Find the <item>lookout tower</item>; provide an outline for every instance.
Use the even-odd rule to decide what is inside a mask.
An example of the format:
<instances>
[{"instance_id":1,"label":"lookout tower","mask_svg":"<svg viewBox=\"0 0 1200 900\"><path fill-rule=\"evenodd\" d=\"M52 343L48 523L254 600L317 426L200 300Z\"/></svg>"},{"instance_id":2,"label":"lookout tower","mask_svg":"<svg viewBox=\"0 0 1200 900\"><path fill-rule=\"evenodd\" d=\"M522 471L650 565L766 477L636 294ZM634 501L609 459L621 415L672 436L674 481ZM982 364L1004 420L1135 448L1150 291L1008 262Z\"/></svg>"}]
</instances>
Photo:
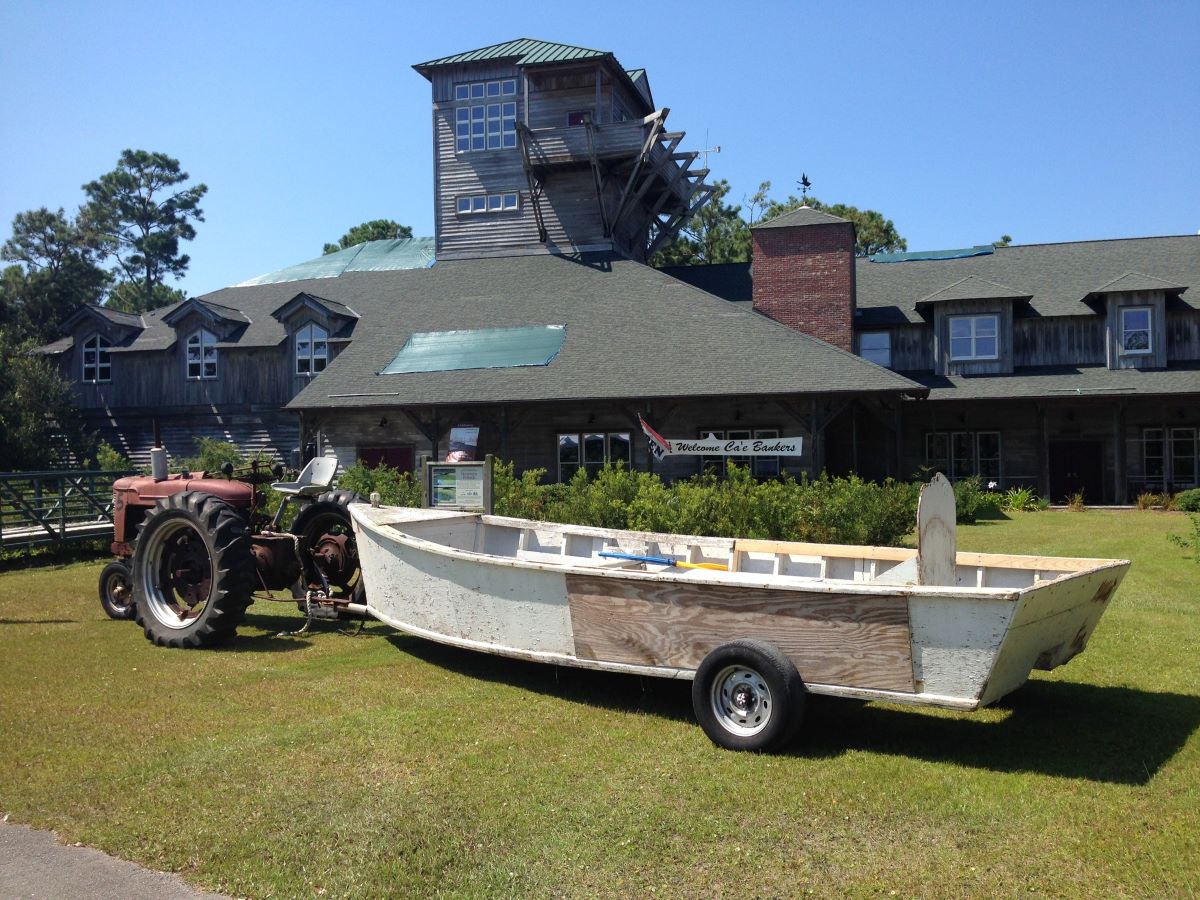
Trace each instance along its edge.
<instances>
[{"instance_id":1,"label":"lookout tower","mask_svg":"<svg viewBox=\"0 0 1200 900\"><path fill-rule=\"evenodd\" d=\"M645 69L624 69L610 52L528 39L519 39L414 65L415 70L431 81L433 97L436 256L440 259L541 252L570 253L611 249L642 262L663 246L712 195L706 169L690 169L699 153L678 150L685 133L667 130L668 108L656 108Z\"/></svg>"}]
</instances>

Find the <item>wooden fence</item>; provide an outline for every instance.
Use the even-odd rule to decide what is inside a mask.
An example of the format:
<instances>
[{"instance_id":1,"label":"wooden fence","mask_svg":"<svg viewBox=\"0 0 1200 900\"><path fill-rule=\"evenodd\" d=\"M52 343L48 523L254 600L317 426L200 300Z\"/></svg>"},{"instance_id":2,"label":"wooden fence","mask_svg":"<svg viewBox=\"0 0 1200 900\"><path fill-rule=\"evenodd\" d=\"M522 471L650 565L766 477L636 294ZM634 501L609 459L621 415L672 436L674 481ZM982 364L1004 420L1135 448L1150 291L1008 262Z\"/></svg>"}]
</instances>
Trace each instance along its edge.
<instances>
[{"instance_id":1,"label":"wooden fence","mask_svg":"<svg viewBox=\"0 0 1200 900\"><path fill-rule=\"evenodd\" d=\"M97 539L111 539L113 532L112 485L115 479L132 473L128 472L85 470L62 470L39 472L0 473L0 546L6 549Z\"/></svg>"}]
</instances>

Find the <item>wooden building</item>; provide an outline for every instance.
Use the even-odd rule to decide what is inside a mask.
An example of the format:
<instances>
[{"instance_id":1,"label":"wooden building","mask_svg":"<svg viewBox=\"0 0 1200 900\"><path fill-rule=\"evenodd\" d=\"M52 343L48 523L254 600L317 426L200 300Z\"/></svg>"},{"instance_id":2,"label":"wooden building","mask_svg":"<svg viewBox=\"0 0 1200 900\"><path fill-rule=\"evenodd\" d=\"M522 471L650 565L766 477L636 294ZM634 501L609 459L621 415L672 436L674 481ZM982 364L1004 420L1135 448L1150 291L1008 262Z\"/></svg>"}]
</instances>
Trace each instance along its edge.
<instances>
[{"instance_id":1,"label":"wooden building","mask_svg":"<svg viewBox=\"0 0 1200 900\"><path fill-rule=\"evenodd\" d=\"M411 468L421 455L445 456L454 425L479 426L480 449L562 478L615 461L685 477L723 460L680 457L652 461L636 425L639 413L669 437L805 437L803 457L749 460L758 475L821 470L907 478L926 466L1008 487L1029 484L1056 501L1080 489L1088 502L1125 502L1141 490L1188 488L1200 479L1200 302L1187 296L1200 282L1200 235L855 257L853 224L805 207L753 228L754 264L652 269L644 263L711 196L711 188L653 96L645 69L625 69L611 53L523 38L415 65L431 86L435 237L367 243L139 317L88 308L71 320L68 335L48 348L75 382L84 411L114 446L141 462L156 418L174 457L191 455L195 436L219 437L284 456L308 444L348 465L359 461Z\"/></svg>"},{"instance_id":2,"label":"wooden building","mask_svg":"<svg viewBox=\"0 0 1200 900\"><path fill-rule=\"evenodd\" d=\"M884 430L900 443L898 470L940 469L954 479L976 474L1002 488L1027 484L1057 502L1081 490L1088 503L1125 503L1143 491L1181 490L1200 483L1200 297L1188 299L1188 286L1200 286L1200 236L1163 237L877 255L855 260L853 226L817 210L801 209L754 228L754 272L744 265L668 269L668 273L894 370L929 389L925 400L903 404L901 416L888 426L855 405L833 422L828 438L831 471L852 469L876 478L878 454L863 448Z\"/></svg>"}]
</instances>

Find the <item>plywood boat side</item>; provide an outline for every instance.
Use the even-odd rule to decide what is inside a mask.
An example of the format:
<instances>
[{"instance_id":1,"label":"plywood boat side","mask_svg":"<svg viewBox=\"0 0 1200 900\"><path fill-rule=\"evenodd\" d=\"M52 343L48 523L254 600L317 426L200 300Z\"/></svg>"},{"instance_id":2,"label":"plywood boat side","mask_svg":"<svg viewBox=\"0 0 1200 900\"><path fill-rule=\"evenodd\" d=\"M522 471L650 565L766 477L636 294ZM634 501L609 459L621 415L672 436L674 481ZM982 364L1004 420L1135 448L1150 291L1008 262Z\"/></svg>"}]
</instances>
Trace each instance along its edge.
<instances>
[{"instance_id":1,"label":"plywood boat side","mask_svg":"<svg viewBox=\"0 0 1200 900\"><path fill-rule=\"evenodd\" d=\"M353 506L371 613L402 631L461 647L530 660L689 679L709 650L734 638L759 638L773 643L796 665L809 692L969 709L991 701L1024 681L1033 665L1067 659L1085 643L1104 604L1081 598L1124 573L1125 562L958 553L954 565L954 586L916 585L915 550L650 534L454 513ZM694 562L724 563L732 571L682 570L600 558L605 548Z\"/></svg>"}]
</instances>

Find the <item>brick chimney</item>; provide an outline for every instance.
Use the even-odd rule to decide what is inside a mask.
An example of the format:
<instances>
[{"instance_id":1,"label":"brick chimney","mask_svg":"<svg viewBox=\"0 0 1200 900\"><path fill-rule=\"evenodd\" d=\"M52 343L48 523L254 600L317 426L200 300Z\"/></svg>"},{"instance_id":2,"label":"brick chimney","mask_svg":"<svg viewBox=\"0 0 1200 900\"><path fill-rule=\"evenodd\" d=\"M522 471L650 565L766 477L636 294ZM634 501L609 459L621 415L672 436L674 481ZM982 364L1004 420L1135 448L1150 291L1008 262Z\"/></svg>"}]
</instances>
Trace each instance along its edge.
<instances>
[{"instance_id":1,"label":"brick chimney","mask_svg":"<svg viewBox=\"0 0 1200 900\"><path fill-rule=\"evenodd\" d=\"M753 227L753 309L787 326L820 339L849 352L853 352L853 325L855 306L855 229L850 221L807 207L803 207Z\"/></svg>"}]
</instances>

